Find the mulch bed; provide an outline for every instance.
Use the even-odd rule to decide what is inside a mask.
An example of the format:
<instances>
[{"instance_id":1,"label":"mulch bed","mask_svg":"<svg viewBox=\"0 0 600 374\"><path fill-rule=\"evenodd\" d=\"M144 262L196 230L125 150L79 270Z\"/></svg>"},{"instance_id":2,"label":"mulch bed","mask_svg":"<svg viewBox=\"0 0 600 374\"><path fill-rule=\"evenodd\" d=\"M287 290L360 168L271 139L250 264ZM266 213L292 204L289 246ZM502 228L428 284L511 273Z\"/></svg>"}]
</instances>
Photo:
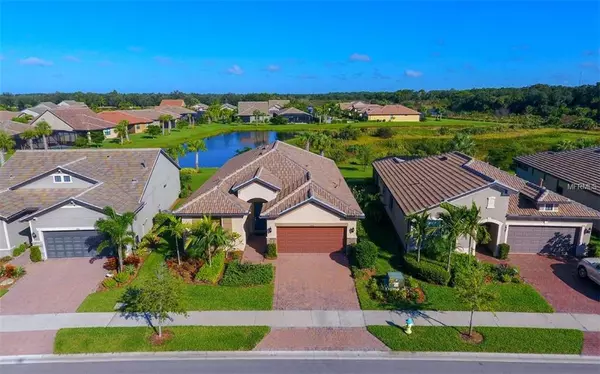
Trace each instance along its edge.
<instances>
[{"instance_id":1,"label":"mulch bed","mask_svg":"<svg viewBox=\"0 0 600 374\"><path fill-rule=\"evenodd\" d=\"M162 332L162 336L160 336L156 333L151 334L149 338L149 342L154 346L161 345L167 341L171 340L174 336L173 332L169 330L163 330Z\"/></svg>"},{"instance_id":2,"label":"mulch bed","mask_svg":"<svg viewBox=\"0 0 600 374\"><path fill-rule=\"evenodd\" d=\"M484 339L483 335L477 332L478 331L473 331L472 335L470 336L469 337L468 332L460 333L461 339L466 342L472 344L476 345L482 343Z\"/></svg>"}]
</instances>

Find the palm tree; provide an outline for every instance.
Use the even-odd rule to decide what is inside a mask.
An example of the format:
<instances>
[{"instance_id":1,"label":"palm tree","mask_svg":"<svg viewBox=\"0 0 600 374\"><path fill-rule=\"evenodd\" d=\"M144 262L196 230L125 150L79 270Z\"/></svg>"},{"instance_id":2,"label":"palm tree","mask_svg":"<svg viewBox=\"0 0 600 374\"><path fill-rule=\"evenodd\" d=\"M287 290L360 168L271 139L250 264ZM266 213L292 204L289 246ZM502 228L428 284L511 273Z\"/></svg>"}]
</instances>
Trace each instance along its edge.
<instances>
[{"instance_id":1,"label":"palm tree","mask_svg":"<svg viewBox=\"0 0 600 374\"><path fill-rule=\"evenodd\" d=\"M127 121L125 119L124 121L120 121L116 126L115 128L116 132L120 139L120 144L123 145L124 141L124 139L128 131Z\"/></svg>"},{"instance_id":2,"label":"palm tree","mask_svg":"<svg viewBox=\"0 0 600 374\"><path fill-rule=\"evenodd\" d=\"M165 131L164 126L166 122L168 125L168 132L171 133L171 122L173 119L173 117L171 115L165 114L158 117L159 122L161 122L162 126L162 130L163 136L165 133Z\"/></svg>"},{"instance_id":3,"label":"palm tree","mask_svg":"<svg viewBox=\"0 0 600 374\"><path fill-rule=\"evenodd\" d=\"M216 252L230 246L233 240L233 235L209 217L205 216L191 226L189 233L190 239L186 248L186 252L192 257L195 258L206 257L210 267L212 264L212 258Z\"/></svg>"},{"instance_id":4,"label":"palm tree","mask_svg":"<svg viewBox=\"0 0 600 374\"><path fill-rule=\"evenodd\" d=\"M489 234L484 226L480 225L479 222L481 219L481 211L474 202L473 202L470 208L467 208L465 211L464 224L466 233L469 238L469 248L468 252L470 256L472 253L472 245L474 240L476 241L479 237L489 241Z\"/></svg>"},{"instance_id":5,"label":"palm tree","mask_svg":"<svg viewBox=\"0 0 600 374\"><path fill-rule=\"evenodd\" d=\"M124 251L127 246L134 244L134 233L131 229L135 216L135 214L131 212L126 212L120 215L111 207L104 207L103 212L107 218L101 218L96 221L95 228L105 236L105 238L99 245L97 250L100 252L107 248L114 248L117 252L119 263L119 270L123 272L123 263Z\"/></svg>"},{"instance_id":6,"label":"palm tree","mask_svg":"<svg viewBox=\"0 0 600 374\"><path fill-rule=\"evenodd\" d=\"M37 132L36 132L35 128L31 128L26 130L22 133L20 135L21 138L27 141L29 146L32 151L33 149L33 139L37 138L38 136Z\"/></svg>"},{"instance_id":7,"label":"palm tree","mask_svg":"<svg viewBox=\"0 0 600 374\"><path fill-rule=\"evenodd\" d=\"M447 211L439 214L439 217L441 221L441 225L440 230L446 237L449 242L449 251L447 269L450 272L451 261L452 255L456 248L457 239L461 236L466 234L466 231L464 221L466 213L466 207L453 205L447 202L442 202L440 207Z\"/></svg>"},{"instance_id":8,"label":"palm tree","mask_svg":"<svg viewBox=\"0 0 600 374\"><path fill-rule=\"evenodd\" d=\"M184 156L186 154L186 150L184 146L181 144L177 144L179 145L172 146L166 149L165 152L174 160L178 163L180 162L178 160L180 156Z\"/></svg>"},{"instance_id":9,"label":"palm tree","mask_svg":"<svg viewBox=\"0 0 600 374\"><path fill-rule=\"evenodd\" d=\"M44 149L48 151L48 147L47 136L50 136L52 133L52 129L50 125L45 121L41 120L35 127L36 133L43 138Z\"/></svg>"},{"instance_id":10,"label":"palm tree","mask_svg":"<svg viewBox=\"0 0 600 374\"><path fill-rule=\"evenodd\" d=\"M303 132L299 134L299 140L305 145L305 149L306 151L310 151L310 146L316 134L317 133L311 132Z\"/></svg>"},{"instance_id":11,"label":"palm tree","mask_svg":"<svg viewBox=\"0 0 600 374\"><path fill-rule=\"evenodd\" d=\"M206 114L209 122L210 123L219 119L220 119L223 113L221 106L218 102L216 102L209 106L205 112L205 116Z\"/></svg>"},{"instance_id":12,"label":"palm tree","mask_svg":"<svg viewBox=\"0 0 600 374\"><path fill-rule=\"evenodd\" d=\"M0 166L2 166L5 162L5 158L4 153L6 152L7 153L13 149L15 145L15 142L13 138L7 133L3 131L0 131Z\"/></svg>"},{"instance_id":13,"label":"palm tree","mask_svg":"<svg viewBox=\"0 0 600 374\"><path fill-rule=\"evenodd\" d=\"M327 148L331 145L332 139L327 135L324 133L321 132L314 134L312 141L313 144L315 148L319 151L321 156L324 156L324 153Z\"/></svg>"},{"instance_id":14,"label":"palm tree","mask_svg":"<svg viewBox=\"0 0 600 374\"><path fill-rule=\"evenodd\" d=\"M407 234L407 241L414 240L417 251L417 262L420 262L420 255L423 244L426 238L436 230L435 228L429 225L429 212L426 210L419 214L417 213L408 215L406 218L410 224L410 228Z\"/></svg>"},{"instance_id":15,"label":"palm tree","mask_svg":"<svg viewBox=\"0 0 600 374\"><path fill-rule=\"evenodd\" d=\"M185 231L186 233L187 226L180 220L172 214L164 214L160 215L162 222L158 222L158 228L156 232L157 235L165 234L169 235L174 238L175 242L178 264L181 265L181 258L179 248L179 241L183 238Z\"/></svg>"},{"instance_id":16,"label":"palm tree","mask_svg":"<svg viewBox=\"0 0 600 374\"><path fill-rule=\"evenodd\" d=\"M121 120L117 125L117 130L118 132L118 127L121 126L124 128L124 136L128 142L130 141L129 136L129 126L130 124L128 120Z\"/></svg>"},{"instance_id":17,"label":"palm tree","mask_svg":"<svg viewBox=\"0 0 600 374\"><path fill-rule=\"evenodd\" d=\"M452 151L456 151L461 152L468 155L473 155L475 151L475 143L469 135L464 133L458 132L450 142L450 147Z\"/></svg>"},{"instance_id":18,"label":"palm tree","mask_svg":"<svg viewBox=\"0 0 600 374\"><path fill-rule=\"evenodd\" d=\"M187 147L190 151L195 152L195 168L199 170L199 152L207 150L205 142L201 139L197 139L192 141L187 144Z\"/></svg>"}]
</instances>

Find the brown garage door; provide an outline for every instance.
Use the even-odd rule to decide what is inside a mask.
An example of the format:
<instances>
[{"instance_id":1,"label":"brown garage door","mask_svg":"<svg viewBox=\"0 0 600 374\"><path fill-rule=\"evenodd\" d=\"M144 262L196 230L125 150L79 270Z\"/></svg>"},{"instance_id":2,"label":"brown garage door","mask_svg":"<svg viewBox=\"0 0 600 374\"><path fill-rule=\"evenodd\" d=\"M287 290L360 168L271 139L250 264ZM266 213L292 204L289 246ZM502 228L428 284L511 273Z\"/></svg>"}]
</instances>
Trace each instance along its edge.
<instances>
[{"instance_id":1,"label":"brown garage door","mask_svg":"<svg viewBox=\"0 0 600 374\"><path fill-rule=\"evenodd\" d=\"M345 227L277 227L277 247L279 253L330 253L343 249L345 244Z\"/></svg>"},{"instance_id":2,"label":"brown garage door","mask_svg":"<svg viewBox=\"0 0 600 374\"><path fill-rule=\"evenodd\" d=\"M520 226L509 226L507 241L511 248L510 253L550 253L559 255L572 254L574 247L574 243L578 235L578 229L573 227L542 227Z\"/></svg>"}]
</instances>

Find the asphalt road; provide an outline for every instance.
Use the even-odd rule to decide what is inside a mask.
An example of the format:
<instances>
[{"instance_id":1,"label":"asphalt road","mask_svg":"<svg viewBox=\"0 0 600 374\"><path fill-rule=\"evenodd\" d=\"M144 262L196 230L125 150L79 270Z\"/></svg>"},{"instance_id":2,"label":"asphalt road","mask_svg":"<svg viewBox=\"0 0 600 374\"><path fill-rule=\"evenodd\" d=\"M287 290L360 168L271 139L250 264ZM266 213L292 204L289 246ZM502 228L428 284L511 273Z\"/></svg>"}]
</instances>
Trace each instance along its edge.
<instances>
[{"instance_id":1,"label":"asphalt road","mask_svg":"<svg viewBox=\"0 0 600 374\"><path fill-rule=\"evenodd\" d=\"M5 365L0 366L0 373L5 374L107 374L165 374L203 374L207 373L216 374L315 374L324 373L355 374L466 374L484 373L489 374L578 374L591 373L596 374L600 373L600 365L580 364L532 363L482 362L475 361L471 362L425 360L354 360L350 359L328 360L274 359L247 359L210 360L126 361L70 363L27 364Z\"/></svg>"}]
</instances>

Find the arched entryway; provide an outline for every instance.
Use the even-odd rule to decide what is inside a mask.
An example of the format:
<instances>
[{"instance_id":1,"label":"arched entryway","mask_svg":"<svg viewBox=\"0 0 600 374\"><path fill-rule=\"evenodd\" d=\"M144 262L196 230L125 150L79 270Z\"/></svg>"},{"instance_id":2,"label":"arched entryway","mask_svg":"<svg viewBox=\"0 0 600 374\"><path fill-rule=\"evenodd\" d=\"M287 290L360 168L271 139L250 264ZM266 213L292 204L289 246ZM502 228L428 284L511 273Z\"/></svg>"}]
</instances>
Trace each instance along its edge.
<instances>
[{"instance_id":1,"label":"arched entryway","mask_svg":"<svg viewBox=\"0 0 600 374\"><path fill-rule=\"evenodd\" d=\"M266 219L260 218L261 213L264 205L267 201L263 199L257 198L248 201L251 205L251 215L249 220L250 225L250 229L248 232L253 235L265 235L267 230L267 224Z\"/></svg>"},{"instance_id":2,"label":"arched entryway","mask_svg":"<svg viewBox=\"0 0 600 374\"><path fill-rule=\"evenodd\" d=\"M480 243L478 240L477 247L478 250L482 250L489 253L487 254L495 255L499 244L500 244L501 232L502 226L503 226L502 222L488 218L484 220L480 221L480 225L482 225L487 231L489 235L489 241L486 243Z\"/></svg>"}]
</instances>

